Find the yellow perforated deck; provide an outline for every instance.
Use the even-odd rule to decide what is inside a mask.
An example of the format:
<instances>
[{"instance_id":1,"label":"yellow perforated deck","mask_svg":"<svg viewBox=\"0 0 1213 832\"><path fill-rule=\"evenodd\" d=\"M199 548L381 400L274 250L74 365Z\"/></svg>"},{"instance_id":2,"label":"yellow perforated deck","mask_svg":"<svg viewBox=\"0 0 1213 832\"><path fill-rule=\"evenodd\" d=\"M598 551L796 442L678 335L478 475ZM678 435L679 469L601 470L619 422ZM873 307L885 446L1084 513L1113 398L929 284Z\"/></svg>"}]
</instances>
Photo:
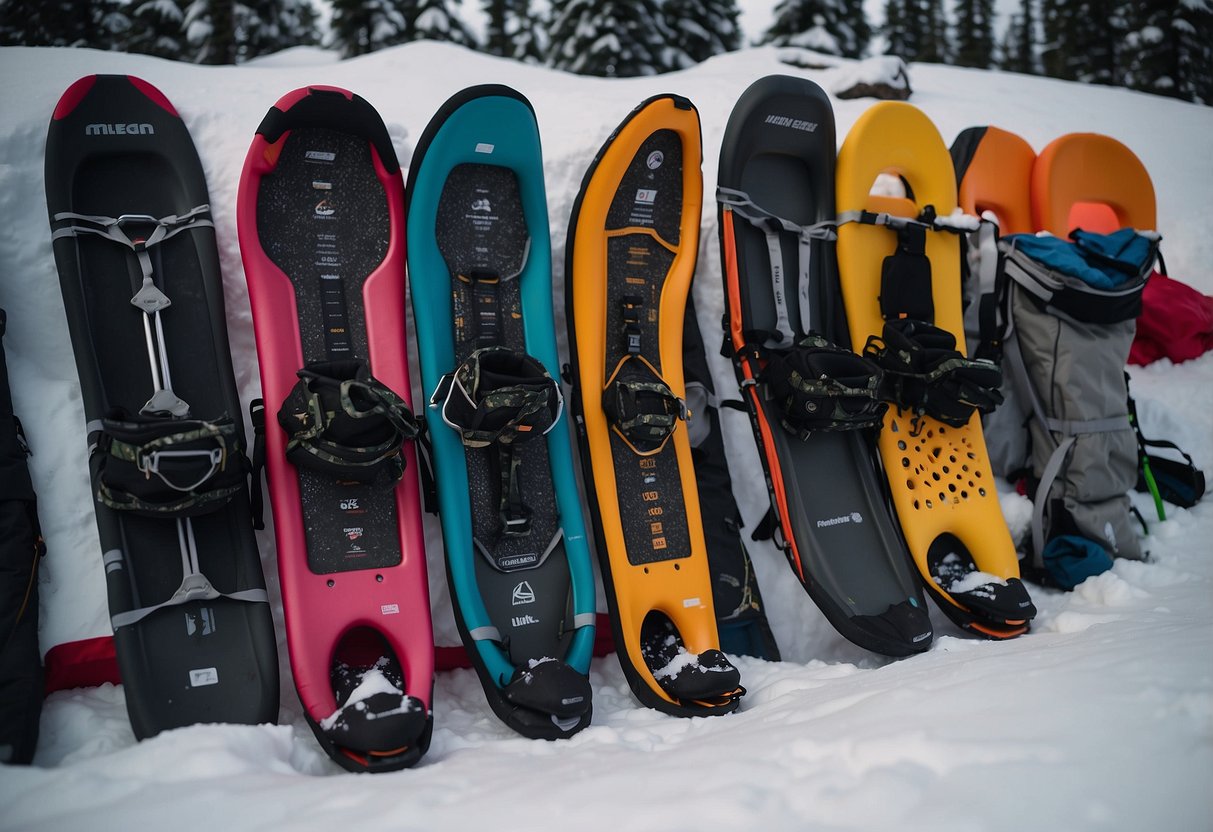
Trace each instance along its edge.
<instances>
[{"instance_id":1,"label":"yellow perforated deck","mask_svg":"<svg viewBox=\"0 0 1213 832\"><path fill-rule=\"evenodd\" d=\"M878 445L907 545L928 587L937 596L961 607L931 576L926 555L934 542L944 535L953 535L968 551L979 570L1003 578L1019 577L1017 556L999 505L978 414L962 428L952 428L926 416L913 424L912 415L890 408ZM926 205L934 205L940 217L952 213L958 202L951 158L937 130L926 116L908 103L882 102L870 108L854 124L839 153L836 172L838 213L863 210L915 217ZM848 223L839 228L837 250L843 295L854 349L861 352L869 336L880 333L884 324L879 305L882 261L896 248L896 234L885 227ZM928 233L926 252L931 262L935 325L954 333L963 352L959 239L950 232ZM870 191L879 173L898 175L908 185L907 198L871 196Z\"/></svg>"}]
</instances>

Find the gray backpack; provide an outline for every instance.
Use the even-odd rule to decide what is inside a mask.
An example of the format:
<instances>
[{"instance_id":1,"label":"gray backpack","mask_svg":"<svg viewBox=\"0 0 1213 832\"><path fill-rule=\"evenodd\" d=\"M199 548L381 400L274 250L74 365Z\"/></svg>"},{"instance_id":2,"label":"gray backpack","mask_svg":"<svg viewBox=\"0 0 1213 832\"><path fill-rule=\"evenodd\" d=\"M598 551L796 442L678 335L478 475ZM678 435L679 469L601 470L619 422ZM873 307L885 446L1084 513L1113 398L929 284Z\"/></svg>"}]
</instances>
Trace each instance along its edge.
<instances>
[{"instance_id":1,"label":"gray backpack","mask_svg":"<svg viewBox=\"0 0 1213 832\"><path fill-rule=\"evenodd\" d=\"M1107 236L1076 230L1069 241L1050 236L1012 235L998 241L998 266L993 286L971 305L970 323L980 332L978 352L1003 354L1005 403L988 418L985 429L996 474L1013 479L1018 472L1026 473L1034 503L1030 544L1031 565L1066 588L1111 566L1111 557L1143 559L1128 493L1138 481L1139 447L1129 413L1125 366L1141 308L1141 295L1156 258L1159 238L1155 233L1123 229Z\"/></svg>"}]
</instances>

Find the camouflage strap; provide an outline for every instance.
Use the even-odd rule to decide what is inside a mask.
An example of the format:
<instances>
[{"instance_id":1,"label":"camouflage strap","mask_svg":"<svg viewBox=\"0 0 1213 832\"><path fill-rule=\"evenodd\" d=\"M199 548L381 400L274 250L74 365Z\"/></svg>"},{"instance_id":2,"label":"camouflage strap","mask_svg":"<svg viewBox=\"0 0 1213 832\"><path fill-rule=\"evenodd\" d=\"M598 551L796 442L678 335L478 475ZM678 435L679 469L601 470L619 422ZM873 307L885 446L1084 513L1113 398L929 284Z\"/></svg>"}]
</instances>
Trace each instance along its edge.
<instances>
[{"instance_id":1,"label":"camouflage strap","mask_svg":"<svg viewBox=\"0 0 1213 832\"><path fill-rule=\"evenodd\" d=\"M546 434L559 419L563 408L563 397L557 384L541 363L530 356L503 347L495 346L476 350L453 372L442 378L430 401L431 408L441 404L443 421L459 432L465 445L474 448L527 441Z\"/></svg>"},{"instance_id":2,"label":"camouflage strap","mask_svg":"<svg viewBox=\"0 0 1213 832\"><path fill-rule=\"evenodd\" d=\"M686 421L689 414L684 400L676 396L651 364L642 355L627 355L619 361L607 382L602 395L602 408L610 423L639 454L652 454L660 451L674 431L679 421Z\"/></svg>"},{"instance_id":3,"label":"camouflage strap","mask_svg":"<svg viewBox=\"0 0 1213 832\"><path fill-rule=\"evenodd\" d=\"M863 357L833 344L816 334L810 334L790 350L764 352L766 364L757 378L765 387L766 394L782 411L781 424L804 441L812 432L856 430L879 426L888 405L880 397L882 373L879 367Z\"/></svg>"},{"instance_id":4,"label":"camouflage strap","mask_svg":"<svg viewBox=\"0 0 1213 832\"><path fill-rule=\"evenodd\" d=\"M884 371L885 387L882 396L886 401L915 414L915 434L919 417L928 415L952 427L960 427L968 423L974 412L989 413L1001 402L1002 371L998 365L983 359L968 359L956 349L956 339L952 333L918 320L904 318L886 321L882 336L870 335L863 353Z\"/></svg>"},{"instance_id":5,"label":"camouflage strap","mask_svg":"<svg viewBox=\"0 0 1213 832\"><path fill-rule=\"evenodd\" d=\"M453 372L442 378L430 400L430 407L441 407L442 421L459 432L463 443L469 449L496 447L499 478L499 515L503 535L524 536L530 534L532 513L522 497L519 473L523 457L515 453L516 446L547 434L559 420L563 409L563 398L558 385L540 361L530 356L498 345L476 350Z\"/></svg>"},{"instance_id":6,"label":"camouflage strap","mask_svg":"<svg viewBox=\"0 0 1213 832\"><path fill-rule=\"evenodd\" d=\"M244 487L244 476L249 466L242 451L237 425L228 417L207 421L122 415L118 418L102 420L89 425L97 436L92 452L104 455L97 474L96 497L99 502L112 509L157 517L188 517L210 512L223 506Z\"/></svg>"},{"instance_id":7,"label":"camouflage strap","mask_svg":"<svg viewBox=\"0 0 1213 832\"><path fill-rule=\"evenodd\" d=\"M396 393L372 376L364 360L353 359L341 361L316 362L298 371L299 381L288 395L276 417L288 436L286 456L295 466L379 487L392 487L402 478L405 468L403 444L419 435L418 423L407 403Z\"/></svg>"}]
</instances>

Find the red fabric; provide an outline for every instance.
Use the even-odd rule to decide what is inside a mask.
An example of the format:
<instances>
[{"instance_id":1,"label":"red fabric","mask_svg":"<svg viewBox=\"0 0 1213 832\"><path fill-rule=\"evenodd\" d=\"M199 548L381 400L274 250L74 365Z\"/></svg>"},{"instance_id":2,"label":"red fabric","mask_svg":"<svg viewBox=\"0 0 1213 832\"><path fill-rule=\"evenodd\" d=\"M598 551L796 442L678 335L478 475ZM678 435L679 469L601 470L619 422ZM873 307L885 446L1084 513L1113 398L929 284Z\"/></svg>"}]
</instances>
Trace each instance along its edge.
<instances>
[{"instance_id":1,"label":"red fabric","mask_svg":"<svg viewBox=\"0 0 1213 832\"><path fill-rule=\"evenodd\" d=\"M1137 331L1128 359L1130 364L1144 365L1165 357L1176 363L1194 359L1213 348L1213 298L1202 294L1186 284L1155 272L1148 281L1142 296L1143 310L1137 322Z\"/></svg>"},{"instance_id":2,"label":"red fabric","mask_svg":"<svg viewBox=\"0 0 1213 832\"><path fill-rule=\"evenodd\" d=\"M112 635L56 645L45 656L45 679L44 694L81 687L94 687L105 683L120 684L121 682ZM440 671L472 667L463 646L435 647L435 667ZM606 615L598 614L593 655L597 657L605 656L615 650L609 619Z\"/></svg>"},{"instance_id":3,"label":"red fabric","mask_svg":"<svg viewBox=\"0 0 1213 832\"><path fill-rule=\"evenodd\" d=\"M107 682L120 685L120 678L114 645L112 636L104 636L56 645L49 650L45 658L45 694L74 688L98 686Z\"/></svg>"}]
</instances>

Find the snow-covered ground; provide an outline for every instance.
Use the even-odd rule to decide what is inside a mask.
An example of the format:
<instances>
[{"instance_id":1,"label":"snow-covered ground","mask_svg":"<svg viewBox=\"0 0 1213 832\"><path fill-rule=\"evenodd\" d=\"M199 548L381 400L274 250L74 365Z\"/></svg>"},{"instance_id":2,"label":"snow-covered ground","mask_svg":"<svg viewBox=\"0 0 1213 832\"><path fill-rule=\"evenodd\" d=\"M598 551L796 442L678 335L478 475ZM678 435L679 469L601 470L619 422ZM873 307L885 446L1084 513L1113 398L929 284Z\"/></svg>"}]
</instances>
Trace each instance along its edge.
<instances>
[{"instance_id":1,"label":"snow-covered ground","mask_svg":"<svg viewBox=\"0 0 1213 832\"><path fill-rule=\"evenodd\" d=\"M637 707L613 656L594 663L594 724L572 740L552 744L518 738L491 714L471 670L441 674L436 684L434 744L417 769L378 777L344 775L322 754L301 717L282 648L283 691L280 726L196 726L135 743L118 687L55 693L45 704L40 749L32 769L0 768L0 830L213 829L566 829L689 830L693 829L1190 830L1213 829L1213 504L1213 500L1151 526L1152 564L1122 562L1067 595L1032 587L1040 615L1031 634L1005 644L972 640L936 615L937 641L925 655L891 663L836 636L768 544L750 545L784 663L738 660L748 693L736 715L685 721ZM31 464L49 549L42 581L42 647L108 633L103 577L88 489L81 403L46 222L41 163L46 126L60 93L79 76L98 72L138 74L163 90L187 120L206 167L217 224L237 378L246 401L259 391L253 336L235 229L235 193L244 153L265 110L284 92L311 82L355 90L380 109L406 167L415 141L437 107L465 85L507 82L532 99L543 135L558 301L568 215L584 170L609 132L643 97L677 92L694 100L703 120L706 194L697 298L704 332L717 332L722 305L712 193L720 139L732 104L750 82L769 73L808 74L828 89L844 69L805 72L778 63L775 49L742 51L666 77L612 81L567 76L432 43L419 43L339 64L319 50L299 50L243 67L204 68L108 52L0 49L0 305L9 311L8 353L14 397L35 451ZM950 141L963 127L991 123L1020 133L1038 150L1061 133L1090 130L1115 136L1139 154L1154 179L1170 274L1213 294L1211 109L1109 88L939 66L911 65L912 97ZM1213 472L1213 354L1192 362L1133 370L1145 433L1175 439ZM742 512L751 527L766 509L759 463L745 416L725 411L726 441ZM439 527L430 521L427 532L437 642L458 643L444 585ZM870 100L835 101L839 140ZM272 535L258 535L280 624ZM1024 525L1025 501L1009 495L1003 503L1013 527ZM729 390L733 376L724 359L709 355L719 389Z\"/></svg>"}]
</instances>

